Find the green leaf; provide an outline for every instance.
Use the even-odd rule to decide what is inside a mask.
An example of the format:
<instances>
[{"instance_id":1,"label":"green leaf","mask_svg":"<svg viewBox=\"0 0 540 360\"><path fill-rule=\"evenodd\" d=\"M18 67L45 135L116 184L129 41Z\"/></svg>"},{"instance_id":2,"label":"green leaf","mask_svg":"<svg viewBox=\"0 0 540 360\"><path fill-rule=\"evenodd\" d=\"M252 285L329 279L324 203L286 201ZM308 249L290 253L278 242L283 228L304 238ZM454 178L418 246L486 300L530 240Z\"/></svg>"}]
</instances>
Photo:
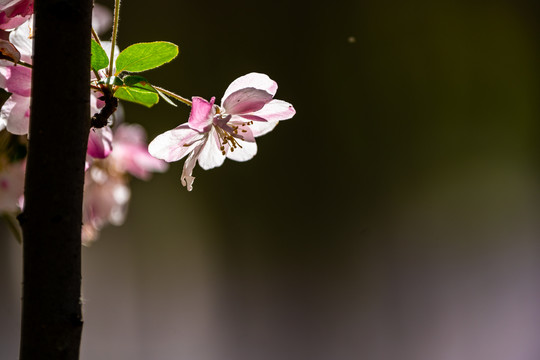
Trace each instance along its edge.
<instances>
[{"instance_id":1,"label":"green leaf","mask_svg":"<svg viewBox=\"0 0 540 360\"><path fill-rule=\"evenodd\" d=\"M130 75L123 78L124 84L128 86L133 87L141 88L147 90L151 92L158 93L158 91L149 83L147 79L139 75Z\"/></svg>"},{"instance_id":2,"label":"green leaf","mask_svg":"<svg viewBox=\"0 0 540 360\"><path fill-rule=\"evenodd\" d=\"M109 78L104 78L98 81L98 84L105 84L109 83L113 85L119 86L124 85L124 83L121 78L114 76L113 76Z\"/></svg>"},{"instance_id":3,"label":"green leaf","mask_svg":"<svg viewBox=\"0 0 540 360\"><path fill-rule=\"evenodd\" d=\"M134 44L128 47L120 53L116 61L116 75L124 71L129 72L140 72L152 69L160 66L174 59L179 54L178 46L169 42L157 41L159 42L141 43Z\"/></svg>"},{"instance_id":4,"label":"green leaf","mask_svg":"<svg viewBox=\"0 0 540 360\"><path fill-rule=\"evenodd\" d=\"M92 38L91 45L91 67L95 70L97 71L101 69L106 68L109 64L109 59L106 53L102 47L93 39Z\"/></svg>"},{"instance_id":5,"label":"green leaf","mask_svg":"<svg viewBox=\"0 0 540 360\"><path fill-rule=\"evenodd\" d=\"M123 78L124 85L131 86L142 88L157 93L160 97L173 106L177 107L177 105L169 99L166 95L156 88L150 84L148 80L144 77L139 75L129 75Z\"/></svg>"},{"instance_id":6,"label":"green leaf","mask_svg":"<svg viewBox=\"0 0 540 360\"><path fill-rule=\"evenodd\" d=\"M149 85L149 81L144 77L139 75L128 75L123 78L123 81L125 85L130 86L134 86L136 85L140 87L144 87L150 89L148 90L154 89Z\"/></svg>"},{"instance_id":7,"label":"green leaf","mask_svg":"<svg viewBox=\"0 0 540 360\"><path fill-rule=\"evenodd\" d=\"M156 104L159 100L159 96L154 90L150 90L143 87L135 86L122 86L118 87L114 94L115 97L119 99L136 103L143 105L147 107L151 107Z\"/></svg>"}]
</instances>

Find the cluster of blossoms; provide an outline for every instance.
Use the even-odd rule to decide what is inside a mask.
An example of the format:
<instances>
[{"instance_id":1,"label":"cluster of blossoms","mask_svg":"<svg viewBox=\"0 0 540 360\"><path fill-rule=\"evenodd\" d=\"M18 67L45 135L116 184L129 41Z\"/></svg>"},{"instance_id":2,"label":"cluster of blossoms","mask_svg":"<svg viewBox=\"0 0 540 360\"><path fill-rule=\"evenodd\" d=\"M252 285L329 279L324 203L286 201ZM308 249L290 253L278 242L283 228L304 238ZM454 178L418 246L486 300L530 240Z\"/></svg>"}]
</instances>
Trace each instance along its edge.
<instances>
[{"instance_id":1,"label":"cluster of blossoms","mask_svg":"<svg viewBox=\"0 0 540 360\"><path fill-rule=\"evenodd\" d=\"M278 84L265 74L251 73L234 80L227 89L218 107L213 96L209 101L200 97L192 97L191 101L164 89L150 85L144 77L128 75L152 68L141 68L137 61L131 61L137 45L146 46L145 51L158 43L137 44L121 53L117 47L108 42L100 42L96 35L110 27L112 19L111 13L96 5L93 16L94 38L92 48L92 81L89 92L92 127L89 131L84 189L82 238L85 245L96 239L102 227L109 223L119 225L124 221L130 196L129 181L130 175L146 181L153 172L164 172L168 166L167 162L174 162L186 157L180 181L191 192L194 183L193 169L197 163L205 170L222 165L226 158L238 161L248 161L258 152L255 138L271 131L280 121L292 118L296 112L291 104L274 98ZM25 158L30 115L32 61L32 22L33 0L0 0L0 86L8 96L0 109L0 213L11 214L21 211L23 204ZM151 106L159 100L158 94L170 103L170 97L191 106L188 122L158 136L147 146L145 130L140 125L130 125L123 122L123 111L119 108L117 98ZM160 49L176 51L170 58L158 52L155 67L169 61L177 55L177 46L169 43Z\"/></svg>"},{"instance_id":2,"label":"cluster of blossoms","mask_svg":"<svg viewBox=\"0 0 540 360\"><path fill-rule=\"evenodd\" d=\"M146 135L144 129L138 125L129 125L122 122L122 110L115 113L115 130L109 126L89 131L83 212L82 240L85 245L97 238L100 229L108 223L119 225L124 221L130 196L128 174L143 179L148 179L151 172L163 172L168 167L166 163L151 156L147 150ZM17 52L17 63L7 60L0 60L0 87L10 94L8 99L3 103L0 113L0 213L9 216L20 211L23 204L24 177L26 152L20 157L9 156L16 150L26 146L29 129L31 82L32 66L32 58L32 16L33 1L12 1L7 4L0 5L0 28L11 30L4 33L3 47L11 57L15 48ZM112 18L104 8L96 6L94 10L93 27L100 32L110 27ZM106 104L99 98L103 95L97 91L89 91L91 106L89 116L99 111Z\"/></svg>"}]
</instances>

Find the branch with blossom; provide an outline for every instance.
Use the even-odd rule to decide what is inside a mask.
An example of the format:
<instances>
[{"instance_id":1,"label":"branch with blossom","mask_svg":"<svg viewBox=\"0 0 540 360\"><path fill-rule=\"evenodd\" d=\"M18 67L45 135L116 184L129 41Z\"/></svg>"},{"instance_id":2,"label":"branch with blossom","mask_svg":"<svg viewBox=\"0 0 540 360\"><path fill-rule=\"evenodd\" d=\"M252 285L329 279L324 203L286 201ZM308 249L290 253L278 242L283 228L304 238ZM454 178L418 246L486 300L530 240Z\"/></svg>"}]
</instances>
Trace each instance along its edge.
<instances>
[{"instance_id":1,"label":"branch with blossom","mask_svg":"<svg viewBox=\"0 0 540 360\"><path fill-rule=\"evenodd\" d=\"M167 168L167 162L173 162L186 158L181 176L181 182L190 192L193 188L193 170L197 163L205 170L221 166L226 158L237 161L246 161L255 156L257 149L255 138L272 131L279 121L290 119L296 114L293 106L285 101L274 99L278 84L265 74L250 73L234 80L225 91L220 105L215 104L215 97L208 100L195 96L189 99L154 84L140 73L170 63L178 54L178 47L173 43L161 41L134 44L121 51L115 43L118 26L119 1L116 1L114 17L99 4L94 7L91 47L91 82L89 86L91 127L89 131L84 191L82 236L83 244L89 244L97 238L100 230L107 224L121 225L125 217L130 196L129 181L131 176L147 180L152 172L164 172ZM6 144L20 143L25 144L29 129L32 72L33 0L17 0L0 6L0 28L4 35L0 42L0 86L9 96L0 109L0 129L3 137L10 140ZM145 131L140 125L129 125L124 122L120 101L128 101L152 108L161 99L175 106L175 100L191 107L188 121L156 137L147 148ZM23 199L24 157L14 160L4 155L11 151L8 145L3 145L0 152L0 213L13 214L22 210ZM113 35L111 41L102 41L98 35L110 28L112 21Z\"/></svg>"},{"instance_id":2,"label":"branch with blossom","mask_svg":"<svg viewBox=\"0 0 540 360\"><path fill-rule=\"evenodd\" d=\"M164 41L134 43L122 50L117 45L120 0L115 0L114 15L98 6L94 6L91 31L91 0L64 1L44 0L36 1L36 14L33 0L0 1L0 171L0 212L23 246L23 291L21 333L21 360L41 358L77 359L83 322L80 301L81 273L81 244L88 245L97 239L102 228L109 224L120 225L125 219L131 194L129 184L132 176L147 181L153 173L166 171L169 163L186 157L180 182L191 192L194 180L193 171L197 163L205 170L221 166L226 158L237 161L247 161L257 153L256 138L274 129L278 122L292 118L296 112L291 104L275 98L278 84L265 74L251 73L235 79L226 90L219 106L214 97L209 100L196 96L186 98L156 85L141 73L170 63L179 53L177 45ZM126 101L149 107L156 105L161 99L174 106L179 102L191 107L188 121L158 136L148 146L144 129L139 125L126 123L121 103ZM100 35L112 25L111 42L101 41ZM61 73L71 80L69 86L58 84L56 76ZM65 62L59 65L55 55L70 49L64 56Z\"/></svg>"}]
</instances>

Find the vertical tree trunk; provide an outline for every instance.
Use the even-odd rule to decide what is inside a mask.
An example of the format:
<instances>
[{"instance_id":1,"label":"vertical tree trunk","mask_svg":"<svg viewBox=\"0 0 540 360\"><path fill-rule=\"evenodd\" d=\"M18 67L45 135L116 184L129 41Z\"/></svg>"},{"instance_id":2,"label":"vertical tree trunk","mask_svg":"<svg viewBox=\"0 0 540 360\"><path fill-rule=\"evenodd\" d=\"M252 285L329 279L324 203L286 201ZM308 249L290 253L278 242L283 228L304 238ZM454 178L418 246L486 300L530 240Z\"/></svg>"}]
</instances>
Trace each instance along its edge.
<instances>
[{"instance_id":1,"label":"vertical tree trunk","mask_svg":"<svg viewBox=\"0 0 540 360\"><path fill-rule=\"evenodd\" d=\"M80 297L81 277L81 233L84 166L89 126L90 37L92 0L35 0L33 77L29 148L26 174L24 211L19 217L23 232L23 294L21 346L20 360L53 359L78 359L82 326Z\"/></svg>"}]
</instances>

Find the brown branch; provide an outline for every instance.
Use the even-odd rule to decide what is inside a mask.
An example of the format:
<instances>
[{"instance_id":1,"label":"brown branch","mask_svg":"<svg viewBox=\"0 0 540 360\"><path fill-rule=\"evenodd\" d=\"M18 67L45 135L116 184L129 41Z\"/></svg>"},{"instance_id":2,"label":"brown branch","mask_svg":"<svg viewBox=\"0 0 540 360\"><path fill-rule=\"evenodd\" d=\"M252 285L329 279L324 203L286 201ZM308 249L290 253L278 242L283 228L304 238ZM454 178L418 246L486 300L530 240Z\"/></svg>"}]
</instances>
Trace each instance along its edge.
<instances>
[{"instance_id":1,"label":"brown branch","mask_svg":"<svg viewBox=\"0 0 540 360\"><path fill-rule=\"evenodd\" d=\"M23 231L23 307L20 360L54 359L59 360L78 360L82 323L80 297L81 275L81 232L84 167L88 134L90 129L89 104L91 18L92 0L35 0L34 48L32 98L28 156L25 185L25 208L19 218Z\"/></svg>"},{"instance_id":2,"label":"brown branch","mask_svg":"<svg viewBox=\"0 0 540 360\"><path fill-rule=\"evenodd\" d=\"M117 109L118 105L118 98L113 97L112 93L109 88L102 84L101 89L104 95L99 99L105 101L105 107L101 108L100 112L94 114L91 119L91 126L94 128L101 128L107 126L109 117L112 116Z\"/></svg>"}]
</instances>

